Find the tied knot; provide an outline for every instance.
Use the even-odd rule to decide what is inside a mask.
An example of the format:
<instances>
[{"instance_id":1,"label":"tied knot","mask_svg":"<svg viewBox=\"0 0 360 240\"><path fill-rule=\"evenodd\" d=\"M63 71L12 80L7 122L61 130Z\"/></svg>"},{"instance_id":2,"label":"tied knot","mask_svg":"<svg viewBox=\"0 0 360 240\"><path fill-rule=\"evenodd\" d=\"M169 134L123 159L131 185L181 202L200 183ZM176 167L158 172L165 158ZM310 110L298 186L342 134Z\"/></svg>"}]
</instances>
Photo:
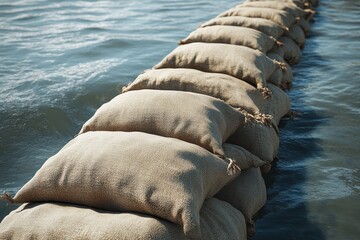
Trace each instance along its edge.
<instances>
[{"instance_id":1,"label":"tied knot","mask_svg":"<svg viewBox=\"0 0 360 240\"><path fill-rule=\"evenodd\" d=\"M0 199L3 200L7 201L11 203L15 203L14 202L13 196L12 198L8 193L4 192L4 193L0 195Z\"/></svg>"},{"instance_id":2,"label":"tied knot","mask_svg":"<svg viewBox=\"0 0 360 240\"><path fill-rule=\"evenodd\" d=\"M236 174L236 172L241 172L241 169L240 168L233 159L229 158L226 158L229 162L227 169L227 174L231 176L232 175Z\"/></svg>"}]
</instances>

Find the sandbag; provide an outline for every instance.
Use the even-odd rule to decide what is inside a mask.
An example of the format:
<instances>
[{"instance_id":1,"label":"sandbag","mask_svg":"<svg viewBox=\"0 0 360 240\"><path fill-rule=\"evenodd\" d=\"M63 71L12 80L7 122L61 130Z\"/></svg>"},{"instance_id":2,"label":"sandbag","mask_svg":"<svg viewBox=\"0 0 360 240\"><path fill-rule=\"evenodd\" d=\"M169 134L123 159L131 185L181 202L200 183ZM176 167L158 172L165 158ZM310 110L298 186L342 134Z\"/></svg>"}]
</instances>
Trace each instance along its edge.
<instances>
[{"instance_id":1,"label":"sandbag","mask_svg":"<svg viewBox=\"0 0 360 240\"><path fill-rule=\"evenodd\" d=\"M293 24L290 28L289 31L285 31L284 36L289 37L294 41L295 41L300 48L303 48L305 43L305 36L304 32L301 27L297 24Z\"/></svg>"},{"instance_id":2,"label":"sandbag","mask_svg":"<svg viewBox=\"0 0 360 240\"><path fill-rule=\"evenodd\" d=\"M270 58L278 61L279 62L283 62L284 64L281 68L275 71L268 81L268 82L280 87L283 89L289 89L291 85L293 78L293 76L291 68L285 61L281 56L273 52L270 52L266 55Z\"/></svg>"},{"instance_id":3,"label":"sandbag","mask_svg":"<svg viewBox=\"0 0 360 240\"><path fill-rule=\"evenodd\" d=\"M226 141L229 143L240 146L261 159L262 160L270 164L277 156L279 147L279 137L276 128L272 127L268 127L256 124L257 125L250 125L250 124L243 128L241 127Z\"/></svg>"},{"instance_id":4,"label":"sandbag","mask_svg":"<svg viewBox=\"0 0 360 240\"><path fill-rule=\"evenodd\" d=\"M191 68L207 72L222 73L230 75L245 81L258 88L266 99L270 94L266 86L266 82L278 67L278 64L259 51L242 46L214 43L192 43L177 47L158 64L154 67L155 69L168 68Z\"/></svg>"},{"instance_id":5,"label":"sandbag","mask_svg":"<svg viewBox=\"0 0 360 240\"><path fill-rule=\"evenodd\" d=\"M177 69L169 68L164 69L155 69L147 71L140 75L131 83L127 87L123 88L123 92L144 89L172 90L193 92L208 95L222 100L233 107L243 109L254 115L255 119L260 119L260 123L267 124L268 117L260 113L263 111L267 111L269 115L273 114L274 112L270 111L267 105L275 101L279 106L273 105L274 111L284 103L288 104L289 100L285 93L280 92L273 86L269 86L277 92L273 99L264 99L261 93L256 88L245 82L228 75L215 73L208 73L192 69L181 68ZM275 100L280 97L278 95L282 96L280 101L282 101L282 103ZM278 116L275 116L277 120L281 114L275 113Z\"/></svg>"},{"instance_id":6,"label":"sandbag","mask_svg":"<svg viewBox=\"0 0 360 240\"><path fill-rule=\"evenodd\" d=\"M234 161L241 171L251 168L255 167L261 167L267 164L263 161L262 160L245 149L239 146L233 144L225 143L224 142L223 146L226 156Z\"/></svg>"},{"instance_id":7,"label":"sandbag","mask_svg":"<svg viewBox=\"0 0 360 240\"><path fill-rule=\"evenodd\" d=\"M244 127L239 127L236 131L226 142L237 145L242 147L258 157L262 160L270 163L277 157L279 146L279 139L277 126L279 123L281 118L285 115L290 111L290 102L288 96L279 88L271 84L268 85L273 93L272 98L268 102L262 110L264 113L269 114L273 116L273 123L272 127L268 127L263 125L255 124L249 124Z\"/></svg>"},{"instance_id":8,"label":"sandbag","mask_svg":"<svg viewBox=\"0 0 360 240\"><path fill-rule=\"evenodd\" d=\"M217 16L219 17L240 16L258 18L264 18L272 21L278 24L287 28L289 28L296 20L296 18L288 12L281 10L271 9L267 8L245 7L235 7Z\"/></svg>"},{"instance_id":9,"label":"sandbag","mask_svg":"<svg viewBox=\"0 0 360 240\"><path fill-rule=\"evenodd\" d=\"M243 113L239 112L222 101L212 97L194 93L177 91L142 90L120 94L109 102L101 106L96 112L83 126L79 134L91 131L138 131L167 137L171 137L196 144L220 156L225 156L221 144L241 125L245 124L246 119Z\"/></svg>"},{"instance_id":10,"label":"sandbag","mask_svg":"<svg viewBox=\"0 0 360 240\"><path fill-rule=\"evenodd\" d=\"M244 27L230 26L222 26L217 25L204 28L199 28L191 33L188 37L180 41L181 44L186 44L195 42L218 43L223 43L243 46L259 50L262 52L266 52L272 49L273 45L276 44L280 45L281 43L274 38L267 35L257 30L249 28Z\"/></svg>"},{"instance_id":11,"label":"sandbag","mask_svg":"<svg viewBox=\"0 0 360 240\"><path fill-rule=\"evenodd\" d=\"M234 16L230 17L222 17L214 18L208 21L201 25L202 28L210 26L220 25L225 26L236 26L250 28L260 31L269 36L271 36L277 39L281 36L282 36L285 30L286 29L282 26L270 20L261 18L257 18L238 16Z\"/></svg>"},{"instance_id":12,"label":"sandbag","mask_svg":"<svg viewBox=\"0 0 360 240\"><path fill-rule=\"evenodd\" d=\"M276 0L277 1L277 2L292 3L299 7L300 8L304 8L304 2L307 2L307 0ZM275 0L249 0L244 1L247 3L247 2L251 2L264 1L274 2Z\"/></svg>"},{"instance_id":13,"label":"sandbag","mask_svg":"<svg viewBox=\"0 0 360 240\"><path fill-rule=\"evenodd\" d=\"M259 168L251 168L244 171L232 182L223 188L220 192L216 194L216 198L227 202L237 209L242 212L247 222L253 224L253 218L258 211L265 205L266 199L266 187Z\"/></svg>"},{"instance_id":14,"label":"sandbag","mask_svg":"<svg viewBox=\"0 0 360 240\"><path fill-rule=\"evenodd\" d=\"M288 12L294 16L295 17L300 17L304 16L305 13L303 9L300 8L296 5L292 3L288 3L273 1L272 2L268 1L258 1L254 2L246 2L238 5L235 7L250 7L267 8L279 10L282 10Z\"/></svg>"},{"instance_id":15,"label":"sandbag","mask_svg":"<svg viewBox=\"0 0 360 240\"><path fill-rule=\"evenodd\" d=\"M305 36L309 36L310 32L310 25L308 21L304 18L303 17L299 19L296 24L300 26L303 31L305 35Z\"/></svg>"},{"instance_id":16,"label":"sandbag","mask_svg":"<svg viewBox=\"0 0 360 240\"><path fill-rule=\"evenodd\" d=\"M283 36L279 38L280 41L284 43L284 45L279 47L274 45L273 49L266 54L273 53L277 54L280 56L285 59L285 61L291 65L295 65L295 64L299 63L302 54L301 51L300 47L290 38L285 36Z\"/></svg>"},{"instance_id":17,"label":"sandbag","mask_svg":"<svg viewBox=\"0 0 360 240\"><path fill-rule=\"evenodd\" d=\"M144 213L159 217L180 225L187 237L200 238L200 221L199 212L204 200L213 196L226 184L235 178L239 173L227 174L227 163L199 146L172 138L168 138L137 132L90 132L78 136L67 144L62 150L48 160L44 164L31 180L22 187L11 201L17 203L54 201L84 205L110 211L130 211Z\"/></svg>"},{"instance_id":18,"label":"sandbag","mask_svg":"<svg viewBox=\"0 0 360 240\"><path fill-rule=\"evenodd\" d=\"M111 212L88 208L82 206L57 203L49 203L37 204L34 203L30 204L24 204L9 214L0 225L0 239L110 239L125 239L123 240L144 239L159 240L186 239L180 227L168 221L147 215L138 213L122 212ZM229 204L223 201L213 198L205 201L200 211L202 239L234 239L245 240L246 236L245 221L242 213L235 209Z\"/></svg>"}]
</instances>

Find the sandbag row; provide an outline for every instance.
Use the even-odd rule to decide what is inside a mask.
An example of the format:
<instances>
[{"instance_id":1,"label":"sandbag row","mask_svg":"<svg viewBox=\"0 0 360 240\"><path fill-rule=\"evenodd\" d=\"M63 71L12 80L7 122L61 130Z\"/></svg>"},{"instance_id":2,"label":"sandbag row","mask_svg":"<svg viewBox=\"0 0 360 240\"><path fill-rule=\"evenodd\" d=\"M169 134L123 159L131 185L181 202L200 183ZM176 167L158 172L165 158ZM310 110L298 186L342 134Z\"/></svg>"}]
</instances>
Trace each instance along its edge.
<instances>
[{"instance_id":1,"label":"sandbag row","mask_svg":"<svg viewBox=\"0 0 360 240\"><path fill-rule=\"evenodd\" d=\"M309 21L314 13L312 6L318 3L299 0L284 0L280 1L249 1L236 6L204 24L180 42L179 46L151 69L141 74L117 96L99 108L95 113L82 127L78 135L61 149L57 154L47 160L31 180L22 187L14 197L4 193L1 198L22 205L6 217L0 225L0 239L51 238L118 239L245 239L254 234L254 216L266 203L266 187L261 174L270 170L272 161L276 158L279 146L279 120L290 111L290 101L283 89L290 88L292 79L291 65L299 62L305 36L309 31Z\"/></svg>"}]
</instances>

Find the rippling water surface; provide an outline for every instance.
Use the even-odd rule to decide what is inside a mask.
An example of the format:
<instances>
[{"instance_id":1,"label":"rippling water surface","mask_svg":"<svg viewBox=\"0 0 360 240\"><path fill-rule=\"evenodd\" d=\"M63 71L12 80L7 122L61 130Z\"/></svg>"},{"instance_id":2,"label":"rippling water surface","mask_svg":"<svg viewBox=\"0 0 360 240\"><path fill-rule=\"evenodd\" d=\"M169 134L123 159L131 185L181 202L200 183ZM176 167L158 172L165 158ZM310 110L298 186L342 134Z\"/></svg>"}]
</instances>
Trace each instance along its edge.
<instances>
[{"instance_id":1,"label":"rippling water surface","mask_svg":"<svg viewBox=\"0 0 360 240\"><path fill-rule=\"evenodd\" d=\"M13 194L30 179L48 157L54 154L79 131L81 124L89 118L100 105L115 96L123 86L130 82L140 73L158 62L176 46L177 42L200 24L239 2L234 0L214 1L167 1L163 0L119 1L53 1L49 0L25 1L0 1L0 191L7 191ZM342 0L337 1L323 0L303 53L302 62L294 68L295 79L293 89L289 92L294 110L300 113L295 119L282 120L280 159L271 173L266 176L268 191L268 203L257 217L257 234L255 239L359 239L360 216L359 128L360 99L358 93L360 85L360 1ZM16 207L0 202L0 220Z\"/></svg>"}]
</instances>

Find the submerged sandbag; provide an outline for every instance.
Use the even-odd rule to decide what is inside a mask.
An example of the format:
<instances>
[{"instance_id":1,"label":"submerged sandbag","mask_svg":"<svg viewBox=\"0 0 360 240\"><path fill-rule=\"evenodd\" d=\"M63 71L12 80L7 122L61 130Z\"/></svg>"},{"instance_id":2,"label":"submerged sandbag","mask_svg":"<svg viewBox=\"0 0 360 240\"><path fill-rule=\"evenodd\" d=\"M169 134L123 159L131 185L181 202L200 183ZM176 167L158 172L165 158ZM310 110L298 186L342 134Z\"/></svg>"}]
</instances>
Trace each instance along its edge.
<instances>
[{"instance_id":1,"label":"submerged sandbag","mask_svg":"<svg viewBox=\"0 0 360 240\"><path fill-rule=\"evenodd\" d=\"M278 24L287 28L289 28L296 20L296 18L288 12L281 10L271 9L267 8L245 7L235 7L217 16L219 17L240 16L258 18L264 18L272 21Z\"/></svg>"},{"instance_id":2,"label":"submerged sandbag","mask_svg":"<svg viewBox=\"0 0 360 240\"><path fill-rule=\"evenodd\" d=\"M266 82L278 67L278 64L259 51L246 47L226 44L214 43L193 43L180 46L175 49L158 64L154 67L155 69L168 68L191 68L207 72L222 73L230 75L245 81L258 88L263 93L264 97L268 97L270 93L266 87Z\"/></svg>"},{"instance_id":3,"label":"submerged sandbag","mask_svg":"<svg viewBox=\"0 0 360 240\"><path fill-rule=\"evenodd\" d=\"M305 14L304 10L300 8L296 5L292 3L279 2L275 1L257 1L253 2L246 2L238 5L235 7L250 7L267 8L279 10L282 10L288 12L294 16L295 17L300 17L304 15Z\"/></svg>"},{"instance_id":4,"label":"submerged sandbag","mask_svg":"<svg viewBox=\"0 0 360 240\"><path fill-rule=\"evenodd\" d=\"M254 223L253 218L258 211L265 205L266 199L266 187L259 168L251 168L244 171L232 182L226 186L217 194L216 193L216 197L231 204L235 208L242 212L247 222L251 225ZM247 233L250 235L252 233Z\"/></svg>"},{"instance_id":5,"label":"submerged sandbag","mask_svg":"<svg viewBox=\"0 0 360 240\"><path fill-rule=\"evenodd\" d=\"M58 203L47 203L39 204L33 203L31 204L24 204L17 209L13 211L4 219L0 225L0 239L122 239L126 240L141 239L159 240L186 239L179 226L165 220L147 215L138 213L122 212L111 212L88 208L82 206ZM246 235L245 221L241 212L235 209L229 204L223 201L213 198L205 201L200 211L201 233L201 239L231 239L246 240Z\"/></svg>"},{"instance_id":6,"label":"submerged sandbag","mask_svg":"<svg viewBox=\"0 0 360 240\"><path fill-rule=\"evenodd\" d=\"M84 205L110 211L130 211L144 213L159 217L180 225L187 237L198 238L200 234L200 219L199 212L204 200L213 196L226 184L235 178L237 174L227 175L227 163L199 146L172 138L168 138L137 132L90 132L78 136L67 144L62 150L48 160L44 164L31 180L22 187L11 201L16 203L56 201Z\"/></svg>"},{"instance_id":7,"label":"submerged sandbag","mask_svg":"<svg viewBox=\"0 0 360 240\"><path fill-rule=\"evenodd\" d=\"M285 32L284 36L289 37L296 42L299 47L302 49L305 43L305 36L304 32L301 27L297 24L293 24L288 31Z\"/></svg>"},{"instance_id":8,"label":"submerged sandbag","mask_svg":"<svg viewBox=\"0 0 360 240\"><path fill-rule=\"evenodd\" d=\"M222 17L214 18L208 21L201 25L201 27L205 27L218 25L227 26L236 26L250 28L257 30L275 38L276 39L277 39L282 35L284 34L285 28L282 26L270 20L262 18L257 18L238 16L233 16L231 17Z\"/></svg>"},{"instance_id":9,"label":"submerged sandbag","mask_svg":"<svg viewBox=\"0 0 360 240\"><path fill-rule=\"evenodd\" d=\"M236 45L245 46L250 48L259 50L262 52L266 52L270 50L276 44L280 45L281 43L274 38L267 35L257 30L249 28L244 27L215 25L204 28L199 28L191 33L188 37L180 41L181 44L186 44L195 42L218 43L224 43Z\"/></svg>"},{"instance_id":10,"label":"submerged sandbag","mask_svg":"<svg viewBox=\"0 0 360 240\"><path fill-rule=\"evenodd\" d=\"M99 108L94 115L83 126L79 134L90 131L138 131L167 137L171 137L199 145L213 153L222 156L224 155L221 145L239 126L245 124L246 119L244 115L220 100L212 97L194 93L178 91L141 90L139 91L133 91L121 94Z\"/></svg>"}]
</instances>

